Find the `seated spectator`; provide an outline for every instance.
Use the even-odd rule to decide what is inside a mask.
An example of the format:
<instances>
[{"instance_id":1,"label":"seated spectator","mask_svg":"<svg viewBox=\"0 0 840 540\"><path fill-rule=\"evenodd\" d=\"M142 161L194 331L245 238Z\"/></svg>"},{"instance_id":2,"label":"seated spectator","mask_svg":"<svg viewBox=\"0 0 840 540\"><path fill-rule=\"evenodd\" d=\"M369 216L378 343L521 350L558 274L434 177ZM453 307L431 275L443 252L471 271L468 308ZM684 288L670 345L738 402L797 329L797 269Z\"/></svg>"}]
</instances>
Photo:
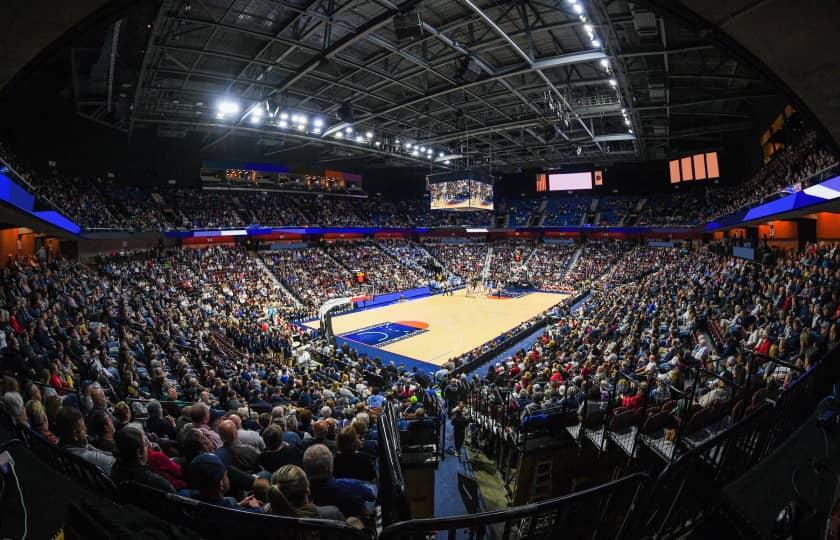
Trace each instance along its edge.
<instances>
[{"instance_id":1,"label":"seated spectator","mask_svg":"<svg viewBox=\"0 0 840 540\"><path fill-rule=\"evenodd\" d=\"M116 460L112 468L111 476L115 483L130 481L145 485L166 492L174 492L172 485L163 477L152 471L148 464L149 441L139 425L135 424L129 424L118 431L115 437L116 449Z\"/></svg>"},{"instance_id":2,"label":"seated spectator","mask_svg":"<svg viewBox=\"0 0 840 540\"><path fill-rule=\"evenodd\" d=\"M199 429L207 438L214 450L222 446L222 441L218 434L209 427L210 415L210 409L204 402L198 402L190 406L190 416L194 428Z\"/></svg>"},{"instance_id":3,"label":"seated spectator","mask_svg":"<svg viewBox=\"0 0 840 540\"><path fill-rule=\"evenodd\" d=\"M339 478L352 478L368 482L376 482L376 472L373 459L369 455L358 452L362 445L354 427L348 426L341 430L337 438L337 445L338 451L334 458L334 477Z\"/></svg>"},{"instance_id":4,"label":"seated spectator","mask_svg":"<svg viewBox=\"0 0 840 540\"><path fill-rule=\"evenodd\" d=\"M196 499L209 504L230 508L255 512L262 512L262 505L253 495L249 495L237 502L234 498L226 496L231 487L227 469L218 456L211 453L202 453L195 457L190 464L191 476L194 480L197 491L195 495Z\"/></svg>"},{"instance_id":5,"label":"seated spectator","mask_svg":"<svg viewBox=\"0 0 840 540\"><path fill-rule=\"evenodd\" d=\"M257 462L260 454L259 451L252 447L244 444L238 440L238 431L235 423L230 420L224 420L219 425L219 433L224 445L214 451L220 457L227 467L233 466L245 472L253 473L258 469Z\"/></svg>"},{"instance_id":6,"label":"seated spectator","mask_svg":"<svg viewBox=\"0 0 840 540\"><path fill-rule=\"evenodd\" d=\"M242 419L239 414L231 414L228 418L236 424L239 441L254 448L260 452L265 449L265 444L259 432L248 429L244 429ZM247 414L247 408L243 411ZM240 409L241 414L244 409Z\"/></svg>"},{"instance_id":7,"label":"seated spectator","mask_svg":"<svg viewBox=\"0 0 840 540\"><path fill-rule=\"evenodd\" d=\"M336 451L336 441L329 438L328 437L330 426L329 422L326 420L320 420L312 423L313 433L314 436L306 439L302 442L301 447L302 451L304 451L311 446L317 444L323 444L329 448L334 454Z\"/></svg>"},{"instance_id":8,"label":"seated spectator","mask_svg":"<svg viewBox=\"0 0 840 540\"><path fill-rule=\"evenodd\" d=\"M351 516L363 519L370 514L367 504L376 500L376 494L372 486L354 479L336 479L333 474L333 454L325 445L314 445L305 452L303 458L303 467L309 477L312 499L315 504L336 506L346 516Z\"/></svg>"},{"instance_id":9,"label":"seated spectator","mask_svg":"<svg viewBox=\"0 0 840 540\"><path fill-rule=\"evenodd\" d=\"M100 450L87 443L87 427L80 411L74 407L64 406L58 411L55 429L61 446L67 451L99 467L106 475L110 475L115 459L111 454Z\"/></svg>"},{"instance_id":10,"label":"seated spectator","mask_svg":"<svg viewBox=\"0 0 840 540\"><path fill-rule=\"evenodd\" d=\"M302 465L302 455L299 449L283 440L283 431L281 427L276 424L272 424L264 430L262 436L264 440L266 448L258 457L258 464L263 470L273 473L281 467L285 465Z\"/></svg>"},{"instance_id":11,"label":"seated spectator","mask_svg":"<svg viewBox=\"0 0 840 540\"><path fill-rule=\"evenodd\" d=\"M153 433L159 437L171 440L176 440L175 421L170 417L164 418L161 403L156 400L150 400L147 405L147 409L148 417L145 424L145 427L148 433Z\"/></svg>"},{"instance_id":12,"label":"seated spectator","mask_svg":"<svg viewBox=\"0 0 840 540\"><path fill-rule=\"evenodd\" d=\"M114 437L116 430L111 416L104 409L97 409L92 412L87 421L89 438L88 436L88 442L93 446L105 452L113 453L115 448Z\"/></svg>"},{"instance_id":13,"label":"seated spectator","mask_svg":"<svg viewBox=\"0 0 840 540\"><path fill-rule=\"evenodd\" d=\"M118 431L130 423L132 419L132 416L130 408L126 402L122 401L116 403L113 409L113 427L115 431Z\"/></svg>"},{"instance_id":14,"label":"seated spectator","mask_svg":"<svg viewBox=\"0 0 840 540\"><path fill-rule=\"evenodd\" d=\"M274 514L285 516L326 519L341 521L345 521L345 517L336 506L315 506L310 499L310 484L305 472L299 467L295 465L283 465L272 476L272 484L268 493L269 503L266 510Z\"/></svg>"},{"instance_id":15,"label":"seated spectator","mask_svg":"<svg viewBox=\"0 0 840 540\"><path fill-rule=\"evenodd\" d=\"M26 414L31 428L37 433L42 436L52 444L57 444L58 440L56 436L49 430L49 421L43 405L40 401L32 400L26 404Z\"/></svg>"}]
</instances>

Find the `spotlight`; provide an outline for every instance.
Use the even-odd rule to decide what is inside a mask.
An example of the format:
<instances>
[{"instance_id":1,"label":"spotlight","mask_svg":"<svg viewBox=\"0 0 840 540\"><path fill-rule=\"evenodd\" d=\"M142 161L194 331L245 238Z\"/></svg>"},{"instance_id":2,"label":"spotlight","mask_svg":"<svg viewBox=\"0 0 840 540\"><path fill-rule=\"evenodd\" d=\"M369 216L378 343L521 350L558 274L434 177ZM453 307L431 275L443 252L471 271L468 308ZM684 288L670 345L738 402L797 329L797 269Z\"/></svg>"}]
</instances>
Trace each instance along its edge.
<instances>
[{"instance_id":1,"label":"spotlight","mask_svg":"<svg viewBox=\"0 0 840 540\"><path fill-rule=\"evenodd\" d=\"M306 125L308 122L308 118L304 115L300 115L299 118L299 123L303 125Z\"/></svg>"},{"instance_id":2,"label":"spotlight","mask_svg":"<svg viewBox=\"0 0 840 540\"><path fill-rule=\"evenodd\" d=\"M415 157L417 157L419 154L417 150L415 149L412 153L411 155Z\"/></svg>"},{"instance_id":3,"label":"spotlight","mask_svg":"<svg viewBox=\"0 0 840 540\"><path fill-rule=\"evenodd\" d=\"M321 132L321 128L317 127L314 127L312 130L313 133L316 134L320 134Z\"/></svg>"},{"instance_id":4,"label":"spotlight","mask_svg":"<svg viewBox=\"0 0 840 540\"><path fill-rule=\"evenodd\" d=\"M422 145L419 149L420 152L425 152L426 150L427 149L423 146Z\"/></svg>"},{"instance_id":5,"label":"spotlight","mask_svg":"<svg viewBox=\"0 0 840 540\"><path fill-rule=\"evenodd\" d=\"M592 39L592 46L596 48L600 48L601 46L601 42L599 39L595 38L596 39Z\"/></svg>"},{"instance_id":6,"label":"spotlight","mask_svg":"<svg viewBox=\"0 0 840 540\"><path fill-rule=\"evenodd\" d=\"M632 125L631 124L630 120L625 118L625 124L628 126Z\"/></svg>"},{"instance_id":7,"label":"spotlight","mask_svg":"<svg viewBox=\"0 0 840 540\"><path fill-rule=\"evenodd\" d=\"M440 152L439 155L439 157L443 157L445 155L444 152Z\"/></svg>"},{"instance_id":8,"label":"spotlight","mask_svg":"<svg viewBox=\"0 0 840 540\"><path fill-rule=\"evenodd\" d=\"M238 113L240 109L239 104L233 101L229 100L224 100L219 102L218 106L218 110L223 114L234 114Z\"/></svg>"},{"instance_id":9,"label":"spotlight","mask_svg":"<svg viewBox=\"0 0 840 540\"><path fill-rule=\"evenodd\" d=\"M280 115L281 120L288 120L289 118L289 116L287 112L282 112Z\"/></svg>"},{"instance_id":10,"label":"spotlight","mask_svg":"<svg viewBox=\"0 0 840 540\"><path fill-rule=\"evenodd\" d=\"M622 114L626 114L626 108L622 108L621 111Z\"/></svg>"},{"instance_id":11,"label":"spotlight","mask_svg":"<svg viewBox=\"0 0 840 540\"><path fill-rule=\"evenodd\" d=\"M360 135L359 134L356 138L356 142L358 143L362 143L364 140L362 136Z\"/></svg>"},{"instance_id":12,"label":"spotlight","mask_svg":"<svg viewBox=\"0 0 840 540\"><path fill-rule=\"evenodd\" d=\"M381 141L375 141L375 146L379 147L381 143L379 142Z\"/></svg>"},{"instance_id":13,"label":"spotlight","mask_svg":"<svg viewBox=\"0 0 840 540\"><path fill-rule=\"evenodd\" d=\"M371 139L373 137L373 133L371 131L367 131L366 134L365 133L367 139Z\"/></svg>"},{"instance_id":14,"label":"spotlight","mask_svg":"<svg viewBox=\"0 0 840 540\"><path fill-rule=\"evenodd\" d=\"M614 87L617 86L617 81L615 78L611 78L609 81L609 84Z\"/></svg>"},{"instance_id":15,"label":"spotlight","mask_svg":"<svg viewBox=\"0 0 840 540\"><path fill-rule=\"evenodd\" d=\"M583 13L583 7L579 4L576 3L572 5L572 7L575 13L580 15L581 14Z\"/></svg>"},{"instance_id":16,"label":"spotlight","mask_svg":"<svg viewBox=\"0 0 840 540\"><path fill-rule=\"evenodd\" d=\"M400 144L400 139L398 138L397 137L394 141L395 144L398 145Z\"/></svg>"},{"instance_id":17,"label":"spotlight","mask_svg":"<svg viewBox=\"0 0 840 540\"><path fill-rule=\"evenodd\" d=\"M349 126L345 128L345 133L350 134L352 134L353 130L354 129L350 126Z\"/></svg>"},{"instance_id":18,"label":"spotlight","mask_svg":"<svg viewBox=\"0 0 840 540\"><path fill-rule=\"evenodd\" d=\"M628 133L631 134L633 134L633 130L632 129L628 129Z\"/></svg>"},{"instance_id":19,"label":"spotlight","mask_svg":"<svg viewBox=\"0 0 840 540\"><path fill-rule=\"evenodd\" d=\"M450 164L450 160L446 160L444 163L445 165L449 165Z\"/></svg>"},{"instance_id":20,"label":"spotlight","mask_svg":"<svg viewBox=\"0 0 840 540\"><path fill-rule=\"evenodd\" d=\"M278 123L278 127L284 129L288 128L288 123L286 120L282 120Z\"/></svg>"},{"instance_id":21,"label":"spotlight","mask_svg":"<svg viewBox=\"0 0 840 540\"><path fill-rule=\"evenodd\" d=\"M293 114L291 117L291 121L294 125L295 124L299 123L299 118L300 118L298 114Z\"/></svg>"},{"instance_id":22,"label":"spotlight","mask_svg":"<svg viewBox=\"0 0 840 540\"><path fill-rule=\"evenodd\" d=\"M315 118L313 122L314 126L319 128L323 126L324 123L322 118Z\"/></svg>"},{"instance_id":23,"label":"spotlight","mask_svg":"<svg viewBox=\"0 0 840 540\"><path fill-rule=\"evenodd\" d=\"M250 120L252 124L256 125L261 123L262 119L260 115L251 115Z\"/></svg>"},{"instance_id":24,"label":"spotlight","mask_svg":"<svg viewBox=\"0 0 840 540\"><path fill-rule=\"evenodd\" d=\"M306 128L304 124L299 124L297 127L299 131L305 131Z\"/></svg>"},{"instance_id":25,"label":"spotlight","mask_svg":"<svg viewBox=\"0 0 840 540\"><path fill-rule=\"evenodd\" d=\"M584 28L587 33L592 33L593 31L593 26L590 24L586 24L585 23Z\"/></svg>"},{"instance_id":26,"label":"spotlight","mask_svg":"<svg viewBox=\"0 0 840 540\"><path fill-rule=\"evenodd\" d=\"M600 60L600 65L604 68L608 68L609 66L609 60L605 58Z\"/></svg>"},{"instance_id":27,"label":"spotlight","mask_svg":"<svg viewBox=\"0 0 840 540\"><path fill-rule=\"evenodd\" d=\"M343 137L343 135L341 131L339 131L335 133L334 136L336 139L342 139Z\"/></svg>"},{"instance_id":28,"label":"spotlight","mask_svg":"<svg viewBox=\"0 0 840 540\"><path fill-rule=\"evenodd\" d=\"M409 142L408 141L405 145L405 148L408 150L410 150L412 146L413 145Z\"/></svg>"},{"instance_id":29,"label":"spotlight","mask_svg":"<svg viewBox=\"0 0 840 540\"><path fill-rule=\"evenodd\" d=\"M225 115L221 112L218 112L216 116L219 119L223 119Z\"/></svg>"}]
</instances>

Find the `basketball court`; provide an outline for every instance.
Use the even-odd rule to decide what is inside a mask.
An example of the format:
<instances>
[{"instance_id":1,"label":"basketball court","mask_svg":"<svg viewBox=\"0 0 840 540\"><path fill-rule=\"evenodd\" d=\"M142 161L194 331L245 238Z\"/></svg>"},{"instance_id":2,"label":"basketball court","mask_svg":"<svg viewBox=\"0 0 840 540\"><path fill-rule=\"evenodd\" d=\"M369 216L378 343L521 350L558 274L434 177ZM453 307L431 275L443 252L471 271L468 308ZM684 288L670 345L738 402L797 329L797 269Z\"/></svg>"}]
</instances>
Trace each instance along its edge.
<instances>
[{"instance_id":1,"label":"basketball court","mask_svg":"<svg viewBox=\"0 0 840 540\"><path fill-rule=\"evenodd\" d=\"M467 297L463 289L450 296L436 295L414 300L410 300L333 317L332 322L335 335L348 341L351 346L358 344L384 351L436 366L442 365L449 359L469 351L491 340L564 300L568 295L556 293L532 292L513 297L492 298L484 297ZM306 323L310 328L318 328L318 321Z\"/></svg>"}]
</instances>

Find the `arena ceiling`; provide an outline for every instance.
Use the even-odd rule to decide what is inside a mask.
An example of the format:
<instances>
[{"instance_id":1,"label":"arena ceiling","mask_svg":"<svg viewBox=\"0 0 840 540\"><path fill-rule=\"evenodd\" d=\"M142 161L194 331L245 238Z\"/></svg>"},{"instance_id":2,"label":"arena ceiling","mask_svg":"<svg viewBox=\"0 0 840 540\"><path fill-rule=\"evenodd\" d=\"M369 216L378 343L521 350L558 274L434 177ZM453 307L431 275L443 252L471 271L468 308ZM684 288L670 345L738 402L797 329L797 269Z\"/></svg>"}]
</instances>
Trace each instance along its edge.
<instances>
[{"instance_id":1,"label":"arena ceiling","mask_svg":"<svg viewBox=\"0 0 840 540\"><path fill-rule=\"evenodd\" d=\"M303 153L325 163L353 158L369 164L454 164L489 165L501 169L562 164L576 161L603 162L661 158L688 151L713 147L733 136L756 132L755 112L765 100L784 100L784 85L765 69L755 67L714 35L707 20L677 12L669 2L629 2L625 0L402 0L166 0L138 3L87 33L73 48L71 57L75 103L79 115L132 134L139 129L153 129L162 137L180 137L198 131L208 152L224 141L243 140L266 157L281 160ZM420 13L424 35L414 40L399 39L395 30L395 15ZM291 122L293 114L307 118L303 129ZM224 101L232 108L220 118L218 106ZM352 113L352 135L345 132L347 114ZM258 122L252 121L256 111L263 111Z\"/></svg>"}]
</instances>

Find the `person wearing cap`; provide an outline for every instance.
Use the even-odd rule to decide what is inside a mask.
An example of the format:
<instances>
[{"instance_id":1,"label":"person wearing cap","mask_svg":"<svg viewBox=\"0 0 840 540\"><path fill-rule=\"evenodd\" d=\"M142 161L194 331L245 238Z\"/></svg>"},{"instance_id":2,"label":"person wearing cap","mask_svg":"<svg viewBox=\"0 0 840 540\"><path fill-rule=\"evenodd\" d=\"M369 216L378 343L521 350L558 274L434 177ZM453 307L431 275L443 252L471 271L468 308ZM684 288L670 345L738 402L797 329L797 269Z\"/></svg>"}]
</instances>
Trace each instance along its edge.
<instances>
[{"instance_id":1,"label":"person wearing cap","mask_svg":"<svg viewBox=\"0 0 840 540\"><path fill-rule=\"evenodd\" d=\"M234 498L226 496L230 488L230 482L228 476L227 469L219 457L211 453L202 453L195 457L190 464L190 470L196 489L194 497L195 499L208 504L241 510L245 510L257 513L263 513L261 504L252 494L237 502Z\"/></svg>"},{"instance_id":2,"label":"person wearing cap","mask_svg":"<svg viewBox=\"0 0 840 540\"><path fill-rule=\"evenodd\" d=\"M136 424L129 424L115 434L116 454L116 461L112 467L111 476L115 483L130 481L141 484L166 492L174 492L173 486L164 478L151 470L148 463L149 442L141 427Z\"/></svg>"}]
</instances>

